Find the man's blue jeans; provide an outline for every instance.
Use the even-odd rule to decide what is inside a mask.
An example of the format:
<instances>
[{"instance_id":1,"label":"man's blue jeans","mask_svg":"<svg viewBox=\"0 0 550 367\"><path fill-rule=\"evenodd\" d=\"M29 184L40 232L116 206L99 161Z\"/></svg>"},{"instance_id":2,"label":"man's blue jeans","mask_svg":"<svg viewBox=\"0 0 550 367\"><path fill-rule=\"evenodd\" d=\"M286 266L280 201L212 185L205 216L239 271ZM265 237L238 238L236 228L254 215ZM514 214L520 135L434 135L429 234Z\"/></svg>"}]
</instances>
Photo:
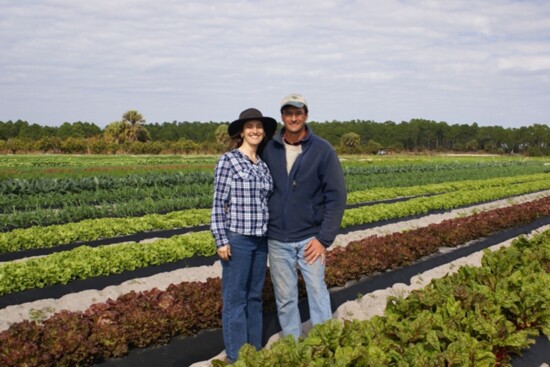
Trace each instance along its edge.
<instances>
[{"instance_id":1,"label":"man's blue jeans","mask_svg":"<svg viewBox=\"0 0 550 367\"><path fill-rule=\"evenodd\" d=\"M325 273L325 265L321 263L321 256L312 264L307 263L304 258L304 248L312 238L296 242L286 243L271 239L268 240L270 272L276 299L278 317L284 336L293 335L297 340L301 333L301 321L298 306L298 282L297 265L305 281L311 321L313 325L324 322L332 318L332 314L330 302L330 296L324 279Z\"/></svg>"},{"instance_id":2,"label":"man's blue jeans","mask_svg":"<svg viewBox=\"0 0 550 367\"><path fill-rule=\"evenodd\" d=\"M237 359L239 349L246 343L253 345L256 349L260 349L262 345L263 319L262 307L263 303L262 295L267 265L267 237L246 236L231 232L227 232L231 251L231 258L227 261L221 261L222 267L222 298L223 302L222 317L222 328L227 357L231 363Z\"/></svg>"}]
</instances>

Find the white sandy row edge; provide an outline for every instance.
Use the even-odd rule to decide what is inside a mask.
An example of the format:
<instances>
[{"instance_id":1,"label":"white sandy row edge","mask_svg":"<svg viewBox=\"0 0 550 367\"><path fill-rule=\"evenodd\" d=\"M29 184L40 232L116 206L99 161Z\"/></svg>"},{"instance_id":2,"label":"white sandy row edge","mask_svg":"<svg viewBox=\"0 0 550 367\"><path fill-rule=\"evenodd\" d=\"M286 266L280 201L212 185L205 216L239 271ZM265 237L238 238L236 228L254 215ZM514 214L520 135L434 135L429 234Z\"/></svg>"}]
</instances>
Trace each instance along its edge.
<instances>
[{"instance_id":1,"label":"white sandy row edge","mask_svg":"<svg viewBox=\"0 0 550 367\"><path fill-rule=\"evenodd\" d=\"M134 279L124 282L119 285L107 287L101 290L87 290L66 295L57 299L49 298L6 307L0 310L0 331L6 330L11 324L30 319L37 320L43 320L62 310L76 311L83 311L89 308L92 304L105 302L109 299L115 300L119 297L133 291L138 292L157 288L164 291L170 284L178 284L185 281L205 281L208 277L221 277L221 266L218 260L212 266L204 266L184 268L147 277ZM445 213L428 215L417 219L402 221L365 230L356 231L337 236L331 249L347 245L350 241L359 240L374 235L384 236L392 233L424 227L434 223L439 223L445 220L467 216L477 212L481 212L527 202L550 195L550 189L546 191L514 197L493 202L450 211Z\"/></svg>"}]
</instances>

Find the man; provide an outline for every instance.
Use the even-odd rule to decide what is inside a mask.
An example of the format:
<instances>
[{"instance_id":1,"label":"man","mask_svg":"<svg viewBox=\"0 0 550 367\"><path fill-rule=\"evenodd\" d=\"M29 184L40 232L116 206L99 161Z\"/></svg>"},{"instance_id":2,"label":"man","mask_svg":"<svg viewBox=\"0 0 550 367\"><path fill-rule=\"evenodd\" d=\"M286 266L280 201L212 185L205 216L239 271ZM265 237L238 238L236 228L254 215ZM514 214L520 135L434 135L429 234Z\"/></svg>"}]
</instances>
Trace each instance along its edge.
<instances>
[{"instance_id":1,"label":"man","mask_svg":"<svg viewBox=\"0 0 550 367\"><path fill-rule=\"evenodd\" d=\"M325 140L315 135L306 123L308 116L308 103L300 94L291 94L281 101L281 112L284 128L267 143L262 157L269 167L274 183L274 191L269 200L268 248L270 271L275 293L279 321L284 335L293 335L297 340L301 335L301 322L298 306L298 267L305 281L309 305L310 319L313 325L324 322L332 317L329 293L325 281L325 266L326 250L333 242L337 234L346 204L346 188L343 173L334 148Z\"/></svg>"}]
</instances>

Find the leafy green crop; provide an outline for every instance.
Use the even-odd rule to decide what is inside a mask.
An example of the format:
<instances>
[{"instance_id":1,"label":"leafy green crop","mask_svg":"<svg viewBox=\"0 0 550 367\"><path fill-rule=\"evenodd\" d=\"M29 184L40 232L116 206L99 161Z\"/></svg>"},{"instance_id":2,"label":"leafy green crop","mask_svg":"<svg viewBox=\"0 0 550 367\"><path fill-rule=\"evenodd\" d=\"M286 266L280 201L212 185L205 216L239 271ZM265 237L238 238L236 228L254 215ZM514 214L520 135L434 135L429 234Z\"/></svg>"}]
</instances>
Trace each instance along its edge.
<instances>
[{"instance_id":1,"label":"leafy green crop","mask_svg":"<svg viewBox=\"0 0 550 367\"><path fill-rule=\"evenodd\" d=\"M10 232L0 233L0 252L12 252L25 249L40 248L45 248L82 241L90 241L102 238L110 238L130 234L151 231L197 226L210 222L210 209L195 209L168 213L164 215L158 214L145 215L141 217L92 219L86 220L80 222L42 227L37 226L26 229L17 229Z\"/></svg>"},{"instance_id":2,"label":"leafy green crop","mask_svg":"<svg viewBox=\"0 0 550 367\"><path fill-rule=\"evenodd\" d=\"M342 322L333 320L314 326L307 337L296 342L292 337L281 338L268 348L257 351L250 345L242 347L234 367L287 366L449 366L509 366L510 355L519 353L533 343L533 338L541 333L550 336L550 312L547 306L550 302L550 274L547 266L550 261L550 230L528 241L524 238L515 241L511 247L501 249L495 252L485 251L482 267L464 266L456 273L433 281L425 288L411 293L407 298L389 297L384 315L361 321L355 320ZM224 362L218 360L212 363L216 366L225 366Z\"/></svg>"},{"instance_id":3,"label":"leafy green crop","mask_svg":"<svg viewBox=\"0 0 550 367\"><path fill-rule=\"evenodd\" d=\"M460 190L452 192L426 197L413 198L404 202L400 202L388 204L378 204L364 207L349 209L345 211L341 226L345 228L350 226L403 217L426 213L433 210L448 210L472 204L490 201L527 193L550 189L550 180L542 180L512 185L492 186L485 188Z\"/></svg>"},{"instance_id":4,"label":"leafy green crop","mask_svg":"<svg viewBox=\"0 0 550 367\"><path fill-rule=\"evenodd\" d=\"M54 284L66 284L75 279L85 279L98 276L115 274L130 270L172 262L195 256L211 256L215 254L216 248L213 238L209 232L204 231L158 240L151 243L124 243L116 245L94 247L81 246L69 251L58 252L42 257L33 258L23 261L0 264L0 296L6 294L33 288L39 288Z\"/></svg>"},{"instance_id":5,"label":"leafy green crop","mask_svg":"<svg viewBox=\"0 0 550 367\"><path fill-rule=\"evenodd\" d=\"M38 226L25 229L16 229L10 232L0 233L0 253L17 251L25 249L38 248L46 248L81 241L89 241L154 230L170 229L208 224L210 220L210 209L197 209L173 212L164 215L152 214L141 217L93 219L62 225L44 226ZM536 175L530 178L524 177L528 182L513 184L513 179L502 181L501 185L495 186L497 182L493 180L484 188L483 181L465 184L466 190L460 190L460 184L452 184L456 191L428 197L413 198L407 201L388 204L379 204L346 210L341 224L342 228L413 215L426 213L432 210L448 210L471 204L494 200L516 195L550 189L550 181Z\"/></svg>"},{"instance_id":6,"label":"leafy green crop","mask_svg":"<svg viewBox=\"0 0 550 367\"><path fill-rule=\"evenodd\" d=\"M454 191L473 189L477 190L483 188L503 186L505 185L525 183L537 181L546 181L550 179L549 174L536 174L534 175L524 175L509 177L481 180L466 180L454 182L448 182L436 184L424 185L405 187L376 188L348 193L347 203L351 204L404 197L423 195L429 195L447 193Z\"/></svg>"},{"instance_id":7,"label":"leafy green crop","mask_svg":"<svg viewBox=\"0 0 550 367\"><path fill-rule=\"evenodd\" d=\"M403 365L422 365L428 360L435 363L443 358L451 365L460 365L465 361L473 360L482 365L482 361L502 361L508 356L511 345L523 345L522 336L494 334L489 323L478 323L470 329L493 337L501 346L488 353L484 343L459 329L468 315L465 308L490 307L489 298L477 296L482 292L504 289L494 299L516 300L522 304L534 304L535 308L531 310L524 309L518 314L526 316L542 330L548 330L544 310L547 303L544 292L532 302L506 294L508 287L498 287L499 281L514 272L525 275L515 260L507 262L496 258L490 261L491 270L476 275L475 268L465 268L460 273L467 281L481 283L475 287L445 282L433 283L432 293L415 293L407 298L414 301L392 303L396 310L391 314L422 315L407 320L417 333L411 335L406 328L397 329L390 335L386 335L384 318L373 318L368 324L352 321L342 332L339 325L324 330L304 344L289 342L298 346L296 351L280 345L280 354L266 356L272 362L258 365L279 365L298 365L306 359L310 365L338 365L339 361L353 365L367 354L372 366ZM169 286L165 292L155 289L143 292L131 292L114 301L93 305L85 312L61 312L38 324L26 321L12 325L9 330L0 333L0 364L10 366L26 364L30 366L87 365L93 360L122 356L128 352L128 348L167 342L173 335L191 335L200 330L220 327L221 299L221 280L210 278L205 282L186 282ZM507 228L531 222L536 218L550 214L549 197L530 202L492 210L404 232L381 237L372 236L329 252L327 256L327 284L331 287L344 285L349 281L399 266L405 266L412 261L433 253L441 246L456 246ZM548 252L541 257L539 249L545 247L536 245L533 253L526 256L519 241L520 246L515 258L522 258L525 264L540 263L540 269L550 269ZM264 291L264 311L274 308L273 291L267 276ZM429 323L441 326L440 318L444 321L445 330L430 330L424 327ZM412 349L407 349L395 339L414 341ZM323 358L322 353L334 354L336 360ZM426 311L440 309L440 315L432 316ZM512 285L523 284L522 279L512 278ZM502 319L501 326L510 324ZM445 350L446 340L452 340ZM533 290L543 289L535 284ZM336 341L348 344L337 346ZM393 358L400 362L392 365Z\"/></svg>"}]
</instances>

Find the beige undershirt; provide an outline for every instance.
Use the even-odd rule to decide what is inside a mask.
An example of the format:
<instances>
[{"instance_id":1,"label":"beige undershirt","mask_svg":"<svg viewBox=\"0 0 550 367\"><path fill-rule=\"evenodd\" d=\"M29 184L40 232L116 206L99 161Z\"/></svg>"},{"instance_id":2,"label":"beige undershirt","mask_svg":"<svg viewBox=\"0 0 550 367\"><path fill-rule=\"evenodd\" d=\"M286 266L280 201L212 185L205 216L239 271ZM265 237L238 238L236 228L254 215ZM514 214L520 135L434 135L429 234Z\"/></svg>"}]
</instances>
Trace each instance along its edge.
<instances>
[{"instance_id":1,"label":"beige undershirt","mask_svg":"<svg viewBox=\"0 0 550 367\"><path fill-rule=\"evenodd\" d=\"M285 141L286 163L287 173L290 174L290 172L295 161L297 157L302 151L302 146L300 145L295 146L293 145L287 144Z\"/></svg>"}]
</instances>

